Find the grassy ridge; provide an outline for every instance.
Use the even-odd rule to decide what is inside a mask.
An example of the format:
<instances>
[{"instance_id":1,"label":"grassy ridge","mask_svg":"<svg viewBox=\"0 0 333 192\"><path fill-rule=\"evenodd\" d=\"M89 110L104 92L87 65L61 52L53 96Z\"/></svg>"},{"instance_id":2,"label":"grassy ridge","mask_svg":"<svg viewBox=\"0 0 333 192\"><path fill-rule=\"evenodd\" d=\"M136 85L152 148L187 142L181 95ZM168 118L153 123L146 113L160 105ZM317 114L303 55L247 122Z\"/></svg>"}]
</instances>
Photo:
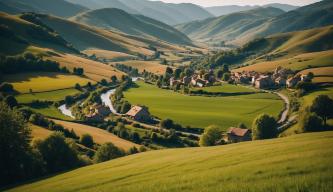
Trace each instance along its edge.
<instances>
[{"instance_id":1,"label":"grassy ridge","mask_svg":"<svg viewBox=\"0 0 333 192\"><path fill-rule=\"evenodd\" d=\"M333 168L331 164L333 160L333 132L324 132L320 133L302 134L284 138L262 141L249 142L216 147L175 149L148 152L130 156L95 165L82 168L33 183L14 188L8 191L51 191L111 191L118 192L133 191L137 192L168 191L180 191L184 192L191 191L211 192L220 191L254 191L258 192L277 191L330 191L333 187Z\"/></svg>"},{"instance_id":2,"label":"grassy ridge","mask_svg":"<svg viewBox=\"0 0 333 192\"><path fill-rule=\"evenodd\" d=\"M130 89L124 93L125 98L132 104L139 104L147 106L152 114L160 118L170 118L184 126L198 127L203 128L209 125L214 124L219 125L225 129L231 126L236 126L242 122L249 126L250 126L254 118L261 113L267 113L277 117L279 113L283 108L283 103L276 95L268 93L260 93L243 95L237 96L217 97L191 96L187 96L171 91L160 89L152 85L141 82L137 82L138 87ZM243 91L244 91L245 87L238 87ZM250 92L254 91L251 89L246 89ZM231 89L237 89L239 88L236 86ZM232 88L228 87L226 91Z\"/></svg>"}]
</instances>

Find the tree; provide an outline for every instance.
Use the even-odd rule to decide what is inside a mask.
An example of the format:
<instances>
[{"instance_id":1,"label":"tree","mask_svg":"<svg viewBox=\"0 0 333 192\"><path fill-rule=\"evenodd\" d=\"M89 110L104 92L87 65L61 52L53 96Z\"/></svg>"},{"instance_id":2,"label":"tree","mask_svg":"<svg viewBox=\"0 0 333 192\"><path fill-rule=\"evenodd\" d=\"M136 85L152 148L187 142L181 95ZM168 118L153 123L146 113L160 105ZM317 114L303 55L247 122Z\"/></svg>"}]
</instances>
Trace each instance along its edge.
<instances>
[{"instance_id":1,"label":"tree","mask_svg":"<svg viewBox=\"0 0 333 192\"><path fill-rule=\"evenodd\" d=\"M162 128L169 129L173 128L174 124L174 122L170 119L164 119L166 120L162 120L160 123L160 127Z\"/></svg>"},{"instance_id":2,"label":"tree","mask_svg":"<svg viewBox=\"0 0 333 192\"><path fill-rule=\"evenodd\" d=\"M277 135L277 123L274 117L270 116L266 114L261 114L263 115L260 115L254 120L252 128L252 136L254 140L265 139L275 138Z\"/></svg>"},{"instance_id":3,"label":"tree","mask_svg":"<svg viewBox=\"0 0 333 192\"><path fill-rule=\"evenodd\" d=\"M320 116L323 120L325 127L327 124L327 120L331 118L333 118L333 100L326 95L318 95L314 100L311 106L311 112L313 112Z\"/></svg>"},{"instance_id":4,"label":"tree","mask_svg":"<svg viewBox=\"0 0 333 192\"><path fill-rule=\"evenodd\" d=\"M300 114L299 119L299 126L301 130L305 132L309 132L322 131L323 129L323 121L319 116L314 113L312 113L307 109L306 109Z\"/></svg>"},{"instance_id":5,"label":"tree","mask_svg":"<svg viewBox=\"0 0 333 192\"><path fill-rule=\"evenodd\" d=\"M126 101L122 103L121 109L121 113L123 113L123 114L128 112L131 108L131 104L128 102Z\"/></svg>"},{"instance_id":6,"label":"tree","mask_svg":"<svg viewBox=\"0 0 333 192\"><path fill-rule=\"evenodd\" d=\"M117 81L117 78L114 74L112 77L111 75L111 81L114 85Z\"/></svg>"},{"instance_id":7,"label":"tree","mask_svg":"<svg viewBox=\"0 0 333 192\"><path fill-rule=\"evenodd\" d=\"M30 146L31 138L31 131L28 127L26 123L22 114L15 110L11 110L4 102L0 102L0 152L1 156L0 161L0 186L6 185L26 179L37 175L37 166L34 166L36 161L34 161L35 157ZM42 164L38 167L41 168Z\"/></svg>"},{"instance_id":8,"label":"tree","mask_svg":"<svg viewBox=\"0 0 333 192\"><path fill-rule=\"evenodd\" d=\"M96 153L94 157L95 162L99 163L102 162L117 158L125 155L124 151L120 149L111 143L109 142L110 143L106 143L100 146Z\"/></svg>"},{"instance_id":9,"label":"tree","mask_svg":"<svg viewBox=\"0 0 333 192\"><path fill-rule=\"evenodd\" d=\"M81 87L79 83L76 83L75 85L75 89L80 90L81 90Z\"/></svg>"},{"instance_id":10,"label":"tree","mask_svg":"<svg viewBox=\"0 0 333 192\"><path fill-rule=\"evenodd\" d=\"M88 134L83 134L80 139L80 143L85 146L89 148L92 148L94 144L94 141L92 136Z\"/></svg>"},{"instance_id":11,"label":"tree","mask_svg":"<svg viewBox=\"0 0 333 192\"><path fill-rule=\"evenodd\" d=\"M12 85L8 83L5 82L1 84L0 87L0 92L10 93L15 91L14 90L13 85Z\"/></svg>"},{"instance_id":12,"label":"tree","mask_svg":"<svg viewBox=\"0 0 333 192\"><path fill-rule=\"evenodd\" d=\"M171 75L172 73L173 75L173 69L169 67L166 68L166 73Z\"/></svg>"},{"instance_id":13,"label":"tree","mask_svg":"<svg viewBox=\"0 0 333 192\"><path fill-rule=\"evenodd\" d=\"M108 83L106 79L102 79L100 83L101 85L106 86Z\"/></svg>"},{"instance_id":14,"label":"tree","mask_svg":"<svg viewBox=\"0 0 333 192\"><path fill-rule=\"evenodd\" d=\"M225 81L229 81L230 79L230 75L231 77L230 73L224 73L222 77L222 80Z\"/></svg>"},{"instance_id":15,"label":"tree","mask_svg":"<svg viewBox=\"0 0 333 192\"><path fill-rule=\"evenodd\" d=\"M224 71L220 69L219 69L216 74L217 78L220 79L223 77Z\"/></svg>"},{"instance_id":16,"label":"tree","mask_svg":"<svg viewBox=\"0 0 333 192\"><path fill-rule=\"evenodd\" d=\"M174 73L174 77L177 79L180 78L180 73L181 75L182 71L180 68L176 68L178 69L175 69Z\"/></svg>"},{"instance_id":17,"label":"tree","mask_svg":"<svg viewBox=\"0 0 333 192\"><path fill-rule=\"evenodd\" d=\"M74 103L74 99L73 96L68 95L68 96L65 97L65 104L68 106Z\"/></svg>"},{"instance_id":18,"label":"tree","mask_svg":"<svg viewBox=\"0 0 333 192\"><path fill-rule=\"evenodd\" d=\"M18 104L18 103L14 96L10 95L6 97L5 100L6 104L11 108L13 108L17 106Z\"/></svg>"},{"instance_id":19,"label":"tree","mask_svg":"<svg viewBox=\"0 0 333 192\"><path fill-rule=\"evenodd\" d=\"M134 146L130 148L128 153L130 154L134 154L139 153L139 150Z\"/></svg>"},{"instance_id":20,"label":"tree","mask_svg":"<svg viewBox=\"0 0 333 192\"><path fill-rule=\"evenodd\" d=\"M46 167L49 173L53 173L65 170L71 169L78 166L79 164L79 160L77 155L77 151L68 143L67 143L63 133L59 132L55 132L52 134L43 141L42 141L36 145L36 147L40 152L46 164Z\"/></svg>"},{"instance_id":21,"label":"tree","mask_svg":"<svg viewBox=\"0 0 333 192\"><path fill-rule=\"evenodd\" d=\"M139 143L141 140L139 133L135 132L133 132L132 135L132 141L136 143Z\"/></svg>"},{"instance_id":22,"label":"tree","mask_svg":"<svg viewBox=\"0 0 333 192\"><path fill-rule=\"evenodd\" d=\"M229 66L226 64L224 64L222 68L223 68L223 71L224 73L229 72Z\"/></svg>"},{"instance_id":23,"label":"tree","mask_svg":"<svg viewBox=\"0 0 333 192\"><path fill-rule=\"evenodd\" d=\"M216 144L220 139L221 141L222 135L221 128L217 126L213 125L206 127L204 133L201 135L200 140L199 142L200 146L212 146L216 145Z\"/></svg>"},{"instance_id":24,"label":"tree","mask_svg":"<svg viewBox=\"0 0 333 192\"><path fill-rule=\"evenodd\" d=\"M240 123L238 126L238 128L247 129L247 127L244 123Z\"/></svg>"}]
</instances>

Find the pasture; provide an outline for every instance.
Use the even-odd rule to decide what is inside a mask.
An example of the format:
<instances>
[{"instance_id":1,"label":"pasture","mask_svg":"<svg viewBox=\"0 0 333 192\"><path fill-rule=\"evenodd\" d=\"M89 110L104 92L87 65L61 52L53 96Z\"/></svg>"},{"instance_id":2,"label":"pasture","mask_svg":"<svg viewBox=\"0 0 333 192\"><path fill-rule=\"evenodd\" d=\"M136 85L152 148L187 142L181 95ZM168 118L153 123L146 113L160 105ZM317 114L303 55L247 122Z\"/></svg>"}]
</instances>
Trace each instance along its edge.
<instances>
[{"instance_id":1,"label":"pasture","mask_svg":"<svg viewBox=\"0 0 333 192\"><path fill-rule=\"evenodd\" d=\"M8 190L13 192L20 191L38 192L43 191L53 192L62 191L89 191L94 192L101 191L126 192L130 191L137 192L172 192L214 192L223 191L227 192L236 191L263 192L272 191L315 191L330 192L333 187L333 151L332 147L333 143L333 132L321 132L295 135L288 137L268 140L248 142L212 147L204 147L160 150L141 153L78 169Z\"/></svg>"},{"instance_id":2,"label":"pasture","mask_svg":"<svg viewBox=\"0 0 333 192\"><path fill-rule=\"evenodd\" d=\"M49 101L59 101L64 100L66 96L70 95L74 95L80 93L77 89L71 88L67 89L63 89L52 91L43 92L37 93L27 93L16 96L17 101L22 104L25 104L30 103L34 100Z\"/></svg>"},{"instance_id":3,"label":"pasture","mask_svg":"<svg viewBox=\"0 0 333 192\"><path fill-rule=\"evenodd\" d=\"M191 90L202 90L207 92L216 93L252 93L257 92L259 91L255 89L251 89L247 87L240 85L234 85L226 83L221 84L223 85L218 85L214 86L199 88L194 88Z\"/></svg>"},{"instance_id":4,"label":"pasture","mask_svg":"<svg viewBox=\"0 0 333 192\"><path fill-rule=\"evenodd\" d=\"M63 74L47 72L39 72L37 73L27 73L8 75L4 75L3 80L13 85L15 90L21 93L29 93L30 89L34 92L42 92L54 90L70 88L74 87L77 82L81 85L85 85L89 82L94 82L90 80L79 76Z\"/></svg>"},{"instance_id":5,"label":"pasture","mask_svg":"<svg viewBox=\"0 0 333 192\"><path fill-rule=\"evenodd\" d=\"M221 126L225 130L231 126L236 126L240 123L244 123L248 126L251 126L253 119L261 113L267 113L277 117L283 108L283 103L278 96L270 93L257 93L235 96L216 97L194 96L188 96L168 90L159 89L155 86L139 81L136 88L131 88L124 93L124 97L132 104L144 105L148 107L151 114L162 119L169 118L184 126L189 126L197 128L202 128L214 124Z\"/></svg>"},{"instance_id":6,"label":"pasture","mask_svg":"<svg viewBox=\"0 0 333 192\"><path fill-rule=\"evenodd\" d=\"M294 70L302 70L314 67L324 67L333 66L333 49L328 51L317 52L307 53L301 54L290 58L271 61L265 61L252 64L248 66L233 70L235 72L247 71L268 72L274 71L278 66L291 69Z\"/></svg>"},{"instance_id":7,"label":"pasture","mask_svg":"<svg viewBox=\"0 0 333 192\"><path fill-rule=\"evenodd\" d=\"M167 67L166 65L162 65L161 66L160 61L144 61L133 60L129 61L119 62L114 62L110 64L114 65L117 63L118 63L133 67L134 68L136 68L140 71L138 72L142 72L145 70L149 72L162 75L163 74L164 74Z\"/></svg>"},{"instance_id":8,"label":"pasture","mask_svg":"<svg viewBox=\"0 0 333 192\"><path fill-rule=\"evenodd\" d=\"M48 106L35 108L31 107L30 108L31 110L37 113L39 113L47 117L55 118L57 119L68 120L70 120L68 121L73 120L73 119L69 117L62 114L59 109L52 105Z\"/></svg>"},{"instance_id":9,"label":"pasture","mask_svg":"<svg viewBox=\"0 0 333 192\"><path fill-rule=\"evenodd\" d=\"M44 139L51 135L52 133L53 132L49 130L39 126L31 124L29 124L29 126L31 130L31 134L33 139Z\"/></svg>"},{"instance_id":10,"label":"pasture","mask_svg":"<svg viewBox=\"0 0 333 192\"><path fill-rule=\"evenodd\" d=\"M134 146L139 147L139 145L126 140L118 137L115 135L99 128L81 124L71 122L56 120L52 120L56 123L62 125L66 128L70 130L73 129L78 136L80 136L87 133L91 135L96 143L99 144L103 144L107 142L111 142L118 147L123 149L127 151L129 149Z\"/></svg>"},{"instance_id":11,"label":"pasture","mask_svg":"<svg viewBox=\"0 0 333 192\"><path fill-rule=\"evenodd\" d=\"M99 81L103 79L110 80L110 76L116 75L119 79L123 74L125 74L108 65L95 61L70 54L64 54L62 55L53 55L48 57L48 59L53 60L59 62L61 66L64 66L71 70L75 67L77 68L80 67L84 69L84 73L88 78L93 80L95 81Z\"/></svg>"}]
</instances>

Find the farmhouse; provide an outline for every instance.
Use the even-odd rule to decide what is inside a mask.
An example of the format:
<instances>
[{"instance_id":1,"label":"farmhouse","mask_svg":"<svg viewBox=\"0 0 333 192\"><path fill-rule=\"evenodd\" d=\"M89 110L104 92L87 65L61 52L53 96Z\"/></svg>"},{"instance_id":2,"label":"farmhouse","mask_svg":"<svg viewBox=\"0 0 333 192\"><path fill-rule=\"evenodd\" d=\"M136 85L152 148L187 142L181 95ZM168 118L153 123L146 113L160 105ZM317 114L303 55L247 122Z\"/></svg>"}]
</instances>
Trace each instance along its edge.
<instances>
[{"instance_id":1,"label":"farmhouse","mask_svg":"<svg viewBox=\"0 0 333 192\"><path fill-rule=\"evenodd\" d=\"M142 122L149 122L151 119L149 112L147 108L142 106L134 106L125 114L129 117L137 121Z\"/></svg>"},{"instance_id":2,"label":"farmhouse","mask_svg":"<svg viewBox=\"0 0 333 192\"><path fill-rule=\"evenodd\" d=\"M292 87L296 86L296 85L300 80L301 82L301 76L300 75L296 75L296 76L289 78L286 83L288 88L292 88Z\"/></svg>"},{"instance_id":3,"label":"farmhouse","mask_svg":"<svg viewBox=\"0 0 333 192\"><path fill-rule=\"evenodd\" d=\"M87 121L92 121L94 122L103 121L105 117L111 113L110 109L107 107L102 105L98 105L96 104L92 106L90 106L89 113L85 116Z\"/></svg>"},{"instance_id":4,"label":"farmhouse","mask_svg":"<svg viewBox=\"0 0 333 192\"><path fill-rule=\"evenodd\" d=\"M183 78L182 84L183 83L185 85L189 85L191 81L191 78L187 76L186 76L184 77Z\"/></svg>"},{"instance_id":5,"label":"farmhouse","mask_svg":"<svg viewBox=\"0 0 333 192\"><path fill-rule=\"evenodd\" d=\"M252 135L250 130L249 129L245 129L232 127L228 130L225 140L229 143L234 143L246 141L251 141L252 139Z\"/></svg>"},{"instance_id":6,"label":"farmhouse","mask_svg":"<svg viewBox=\"0 0 333 192\"><path fill-rule=\"evenodd\" d=\"M276 85L282 87L286 86L286 79L281 77L279 77L275 79L275 81Z\"/></svg>"},{"instance_id":7,"label":"farmhouse","mask_svg":"<svg viewBox=\"0 0 333 192\"><path fill-rule=\"evenodd\" d=\"M262 76L256 80L255 83L255 87L259 89L266 89L272 87L274 83L273 82L273 81L270 76Z\"/></svg>"}]
</instances>

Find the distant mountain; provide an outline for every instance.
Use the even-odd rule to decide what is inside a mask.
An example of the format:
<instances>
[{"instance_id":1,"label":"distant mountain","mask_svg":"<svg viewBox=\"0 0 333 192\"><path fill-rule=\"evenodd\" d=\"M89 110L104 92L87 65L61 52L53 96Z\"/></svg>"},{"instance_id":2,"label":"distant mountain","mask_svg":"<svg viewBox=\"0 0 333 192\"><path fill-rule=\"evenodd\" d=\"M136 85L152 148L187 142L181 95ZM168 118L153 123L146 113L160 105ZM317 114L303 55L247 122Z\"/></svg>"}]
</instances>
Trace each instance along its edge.
<instances>
[{"instance_id":1,"label":"distant mountain","mask_svg":"<svg viewBox=\"0 0 333 192\"><path fill-rule=\"evenodd\" d=\"M240 12L214 18L177 25L176 28L186 34L191 38L201 41L210 42L219 42L224 41L230 43L230 44L241 45L257 37L262 37L278 33L290 32L294 31L303 30L330 25L333 24L333 1L329 0L325 0L306 6L285 13L280 9L270 7L254 9L248 11Z\"/></svg>"},{"instance_id":2,"label":"distant mountain","mask_svg":"<svg viewBox=\"0 0 333 192\"><path fill-rule=\"evenodd\" d=\"M15 14L23 12L31 12L44 13L51 14L56 16L65 17L70 17L87 10L87 8L83 7L83 6L71 3L64 0L27 0L1 0L0 5L0 11L5 12L11 14Z\"/></svg>"},{"instance_id":3,"label":"distant mountain","mask_svg":"<svg viewBox=\"0 0 333 192\"><path fill-rule=\"evenodd\" d=\"M113 8L106 8L85 12L69 19L74 21L86 24L90 26L94 26L107 29L116 30L125 33L133 35L142 36L148 38L160 39L172 43L179 44L183 44L190 45L191 41L188 37L174 28L163 23L147 17L140 15L132 15L122 10Z\"/></svg>"},{"instance_id":4,"label":"distant mountain","mask_svg":"<svg viewBox=\"0 0 333 192\"><path fill-rule=\"evenodd\" d=\"M204 8L208 11L215 16L220 16L238 12L245 11L262 7L266 8L267 7L272 7L280 9L287 12L299 8L296 6L285 4L273 3L275 4L269 4L262 6L248 6L250 5L244 6L233 5L223 6L216 6Z\"/></svg>"},{"instance_id":5,"label":"distant mountain","mask_svg":"<svg viewBox=\"0 0 333 192\"><path fill-rule=\"evenodd\" d=\"M261 25L269 20L275 16L280 15L285 12L276 8L269 7L267 8L260 8L249 10L250 11L239 12L215 18L211 18L204 20L200 21L196 21L184 24L178 25L175 27L184 33L189 35L191 38L202 41L206 41L218 42L215 40L222 41L228 41L233 40L242 35L250 29Z\"/></svg>"},{"instance_id":6,"label":"distant mountain","mask_svg":"<svg viewBox=\"0 0 333 192\"><path fill-rule=\"evenodd\" d=\"M123 10L131 14L139 14L158 20L167 24L172 25L188 22L190 21L206 19L214 16L201 7L193 4L188 3L176 4L166 3L159 1L137 0L79 0L81 1L73 0L66 0L73 3L77 3L83 6L87 7L91 9L112 8L118 8Z\"/></svg>"}]
</instances>

